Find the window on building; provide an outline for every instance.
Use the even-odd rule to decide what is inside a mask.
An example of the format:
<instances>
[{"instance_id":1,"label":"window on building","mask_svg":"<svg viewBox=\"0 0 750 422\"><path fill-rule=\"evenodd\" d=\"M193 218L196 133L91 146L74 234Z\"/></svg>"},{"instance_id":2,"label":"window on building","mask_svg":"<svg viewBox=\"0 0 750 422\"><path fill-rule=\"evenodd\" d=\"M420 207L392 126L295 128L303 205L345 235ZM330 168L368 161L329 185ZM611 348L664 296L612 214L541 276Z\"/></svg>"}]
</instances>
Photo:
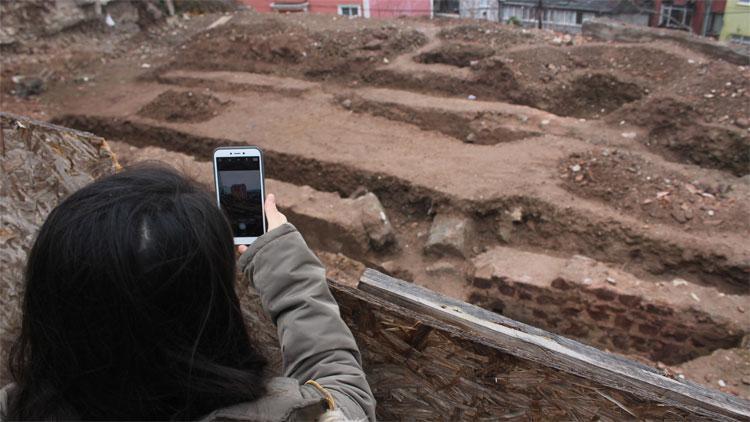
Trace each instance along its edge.
<instances>
[{"instance_id":1,"label":"window on building","mask_svg":"<svg viewBox=\"0 0 750 422\"><path fill-rule=\"evenodd\" d=\"M739 5L750 6L750 0L738 0L737 2Z\"/></svg>"},{"instance_id":2,"label":"window on building","mask_svg":"<svg viewBox=\"0 0 750 422\"><path fill-rule=\"evenodd\" d=\"M544 17L544 21L551 24L566 26L575 26L577 21L578 16L578 12L570 10L554 9L545 9Z\"/></svg>"},{"instance_id":3,"label":"window on building","mask_svg":"<svg viewBox=\"0 0 750 422\"><path fill-rule=\"evenodd\" d=\"M360 14L360 10L359 5L339 5L338 8L338 13L339 15L348 16L359 16Z\"/></svg>"},{"instance_id":4,"label":"window on building","mask_svg":"<svg viewBox=\"0 0 750 422\"><path fill-rule=\"evenodd\" d=\"M665 2L661 7L660 20L660 26L665 27L689 30L692 19L693 12L692 5L688 6L680 6Z\"/></svg>"},{"instance_id":5,"label":"window on building","mask_svg":"<svg viewBox=\"0 0 750 422\"><path fill-rule=\"evenodd\" d=\"M750 36L746 36L735 34L731 34L730 37L729 41L733 43L748 45L750 46Z\"/></svg>"},{"instance_id":6,"label":"window on building","mask_svg":"<svg viewBox=\"0 0 750 422\"><path fill-rule=\"evenodd\" d=\"M433 7L435 13L448 14L459 14L460 4L460 0L434 0Z\"/></svg>"},{"instance_id":7,"label":"window on building","mask_svg":"<svg viewBox=\"0 0 750 422\"><path fill-rule=\"evenodd\" d=\"M529 22L535 22L537 18L536 17L536 8L529 7L525 6L507 5L502 5L502 21L507 22L512 18L522 21Z\"/></svg>"},{"instance_id":8,"label":"window on building","mask_svg":"<svg viewBox=\"0 0 750 422\"><path fill-rule=\"evenodd\" d=\"M721 33L723 26L723 14L719 13L712 13L710 17L709 26L707 30L707 35L712 36L717 36Z\"/></svg>"},{"instance_id":9,"label":"window on building","mask_svg":"<svg viewBox=\"0 0 750 422\"><path fill-rule=\"evenodd\" d=\"M586 20L588 20L594 15L580 11L549 8L544 8L541 17L545 27L555 28L580 26ZM516 19L528 23L536 23L538 20L536 7L521 6L513 5L502 5L502 21L507 22L511 19Z\"/></svg>"}]
</instances>

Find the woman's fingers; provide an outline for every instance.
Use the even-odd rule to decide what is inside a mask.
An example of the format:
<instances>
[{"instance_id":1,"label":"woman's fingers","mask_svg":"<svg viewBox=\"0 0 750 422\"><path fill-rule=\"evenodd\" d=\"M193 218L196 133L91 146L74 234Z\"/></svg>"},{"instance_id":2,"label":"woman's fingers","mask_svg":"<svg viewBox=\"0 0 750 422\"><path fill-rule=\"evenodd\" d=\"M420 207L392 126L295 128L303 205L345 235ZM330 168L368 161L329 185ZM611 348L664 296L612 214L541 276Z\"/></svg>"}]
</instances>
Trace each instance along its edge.
<instances>
[{"instance_id":1,"label":"woman's fingers","mask_svg":"<svg viewBox=\"0 0 750 422\"><path fill-rule=\"evenodd\" d=\"M265 203L265 215L268 222L268 232L278 227L287 222L285 215L279 212L276 205L276 200L274 194L268 194ZM245 245L238 245L236 249L239 254L243 254L249 248Z\"/></svg>"},{"instance_id":2,"label":"woman's fingers","mask_svg":"<svg viewBox=\"0 0 750 422\"><path fill-rule=\"evenodd\" d=\"M268 194L265 203L265 209L266 217L268 221L268 232L278 227L287 222L286 216L278 211L276 204L276 199L274 194Z\"/></svg>"}]
</instances>

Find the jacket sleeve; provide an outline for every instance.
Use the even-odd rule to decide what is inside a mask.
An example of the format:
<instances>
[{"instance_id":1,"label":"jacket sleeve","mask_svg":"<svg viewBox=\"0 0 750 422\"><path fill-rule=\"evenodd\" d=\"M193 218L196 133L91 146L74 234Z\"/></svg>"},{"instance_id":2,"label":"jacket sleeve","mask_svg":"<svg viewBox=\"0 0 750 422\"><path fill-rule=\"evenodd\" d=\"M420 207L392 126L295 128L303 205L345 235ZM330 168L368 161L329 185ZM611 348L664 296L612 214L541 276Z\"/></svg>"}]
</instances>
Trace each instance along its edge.
<instances>
[{"instance_id":1,"label":"jacket sleeve","mask_svg":"<svg viewBox=\"0 0 750 422\"><path fill-rule=\"evenodd\" d=\"M329 290L323 265L308 247L299 232L291 224L287 223L259 237L240 258L240 267L259 293L264 310L269 314L277 329L281 347L283 363L283 376L297 379L302 384L310 380L316 381L333 395L337 406L349 419L360 420L366 418L375 422L375 400L362 370L359 350L349 329L341 319L338 306ZM319 394L312 385L301 385L303 395Z\"/></svg>"}]
</instances>

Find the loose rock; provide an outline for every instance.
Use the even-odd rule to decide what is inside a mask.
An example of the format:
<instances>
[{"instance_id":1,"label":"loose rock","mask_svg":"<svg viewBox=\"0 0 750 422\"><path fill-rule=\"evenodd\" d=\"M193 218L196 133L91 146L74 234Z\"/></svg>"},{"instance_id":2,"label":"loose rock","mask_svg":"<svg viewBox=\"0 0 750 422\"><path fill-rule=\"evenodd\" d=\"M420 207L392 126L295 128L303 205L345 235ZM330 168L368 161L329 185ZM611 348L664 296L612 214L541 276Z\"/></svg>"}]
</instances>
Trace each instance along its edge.
<instances>
[{"instance_id":1,"label":"loose rock","mask_svg":"<svg viewBox=\"0 0 750 422\"><path fill-rule=\"evenodd\" d=\"M471 225L471 220L463 216L439 214L434 218L431 228L429 237L424 251L429 254L442 255L452 255L462 257L466 256L468 236Z\"/></svg>"},{"instance_id":2,"label":"loose rock","mask_svg":"<svg viewBox=\"0 0 750 422\"><path fill-rule=\"evenodd\" d=\"M376 250L383 250L395 241L395 237L392 226L386 215L385 211L377 197L371 192L359 197L354 200L359 206L361 211L362 223L369 238L371 247Z\"/></svg>"},{"instance_id":3,"label":"loose rock","mask_svg":"<svg viewBox=\"0 0 750 422\"><path fill-rule=\"evenodd\" d=\"M454 275L458 274L458 270L454 265L449 262L445 262L441 261L433 264L425 268L426 273L433 276L446 275Z\"/></svg>"},{"instance_id":4,"label":"loose rock","mask_svg":"<svg viewBox=\"0 0 750 422\"><path fill-rule=\"evenodd\" d=\"M413 281L414 277L413 273L407 269L403 268L398 262L394 261L386 261L381 264L381 268L388 274L394 277L404 280L409 281Z\"/></svg>"},{"instance_id":5,"label":"loose rock","mask_svg":"<svg viewBox=\"0 0 750 422\"><path fill-rule=\"evenodd\" d=\"M523 212L522 208L518 207L516 207L511 210L510 215L511 219L514 223L518 223L522 222L523 218Z\"/></svg>"},{"instance_id":6,"label":"loose rock","mask_svg":"<svg viewBox=\"0 0 750 422\"><path fill-rule=\"evenodd\" d=\"M507 223L505 224L502 223L498 225L496 232L497 236L503 243L507 244L511 244L511 237L512 229Z\"/></svg>"},{"instance_id":7,"label":"loose rock","mask_svg":"<svg viewBox=\"0 0 750 422\"><path fill-rule=\"evenodd\" d=\"M25 98L34 95L40 95L44 90L44 82L41 78L24 76L13 76L12 81L16 84L13 91L15 95Z\"/></svg>"}]
</instances>

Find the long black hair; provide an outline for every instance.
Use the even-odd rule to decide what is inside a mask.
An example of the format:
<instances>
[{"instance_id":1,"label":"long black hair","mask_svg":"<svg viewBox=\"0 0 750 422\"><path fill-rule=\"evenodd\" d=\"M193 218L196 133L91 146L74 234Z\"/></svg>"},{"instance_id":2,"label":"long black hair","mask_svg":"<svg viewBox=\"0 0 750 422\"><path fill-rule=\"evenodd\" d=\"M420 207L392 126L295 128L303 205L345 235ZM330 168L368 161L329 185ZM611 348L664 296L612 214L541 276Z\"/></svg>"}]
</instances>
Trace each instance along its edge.
<instances>
[{"instance_id":1,"label":"long black hair","mask_svg":"<svg viewBox=\"0 0 750 422\"><path fill-rule=\"evenodd\" d=\"M168 167L151 164L126 170L95 182L72 194L50 213L30 251L25 277L22 330L11 352L10 369L18 388L10 403L8 419L78 418L87 419L194 419L218 408L255 399L264 394L264 358L254 349L246 331L234 285L235 257L230 226L209 193Z\"/></svg>"}]
</instances>

